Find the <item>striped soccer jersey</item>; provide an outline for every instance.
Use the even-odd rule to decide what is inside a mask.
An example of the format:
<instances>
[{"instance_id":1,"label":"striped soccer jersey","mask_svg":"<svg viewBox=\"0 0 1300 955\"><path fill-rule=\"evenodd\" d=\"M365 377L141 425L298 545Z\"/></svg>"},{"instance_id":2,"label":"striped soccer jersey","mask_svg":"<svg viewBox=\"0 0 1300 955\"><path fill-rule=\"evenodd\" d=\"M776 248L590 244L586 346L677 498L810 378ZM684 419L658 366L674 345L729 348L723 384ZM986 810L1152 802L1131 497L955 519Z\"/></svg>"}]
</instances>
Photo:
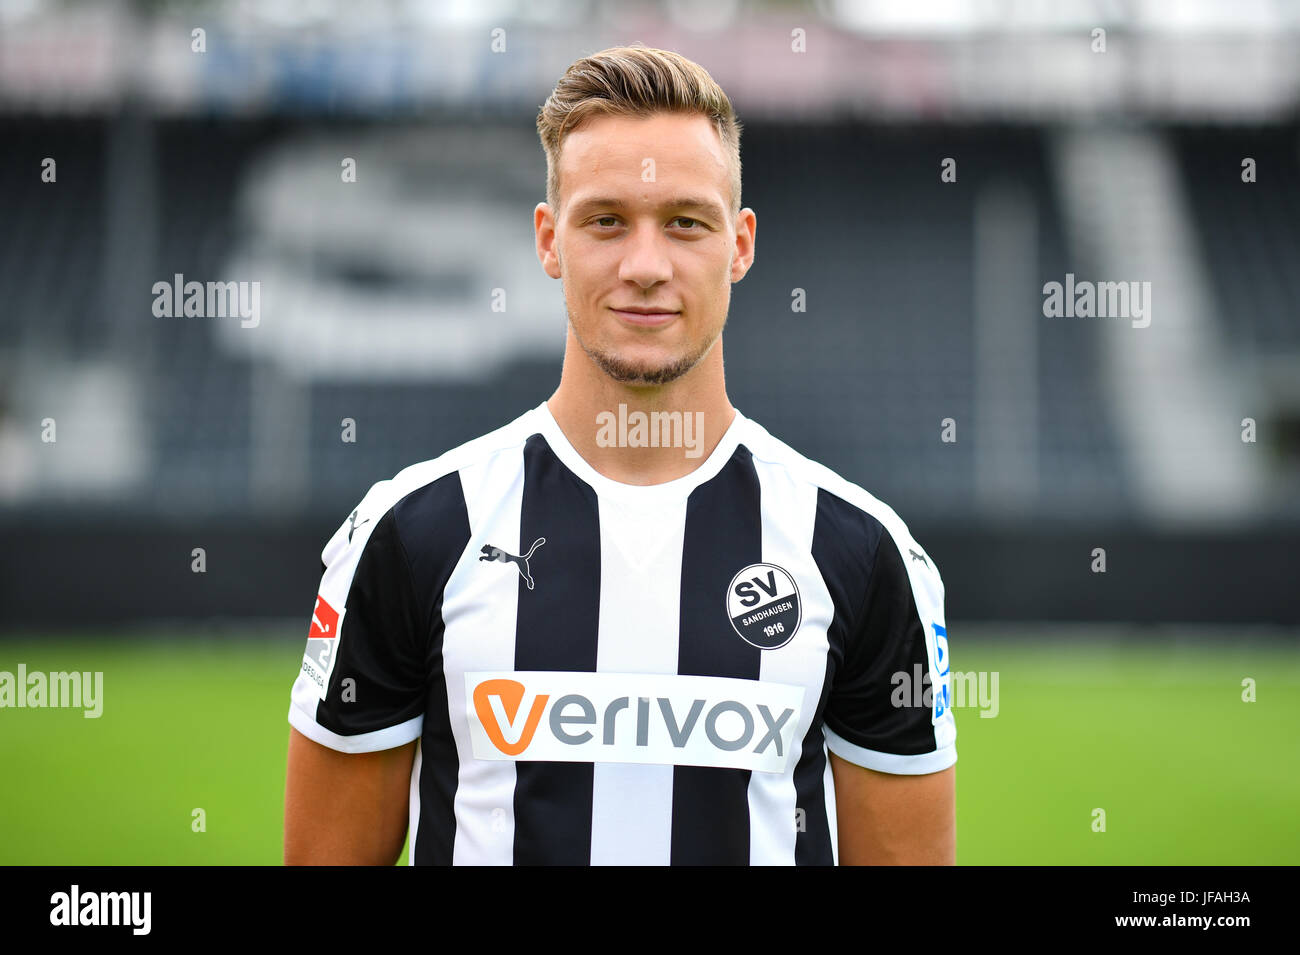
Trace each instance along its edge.
<instances>
[{"instance_id":1,"label":"striped soccer jersey","mask_svg":"<svg viewBox=\"0 0 1300 955\"><path fill-rule=\"evenodd\" d=\"M920 774L943 770L956 761L941 576L894 511L863 489L799 454L738 411L716 449L689 475L655 486L623 485L596 472L572 447L544 402L511 423L374 485L322 551L323 574L301 670L292 688L288 721L311 740L343 752L372 752L418 740L410 786L409 857L412 864L831 864L837 860L835 800L827 750L853 763L887 773Z\"/></svg>"}]
</instances>

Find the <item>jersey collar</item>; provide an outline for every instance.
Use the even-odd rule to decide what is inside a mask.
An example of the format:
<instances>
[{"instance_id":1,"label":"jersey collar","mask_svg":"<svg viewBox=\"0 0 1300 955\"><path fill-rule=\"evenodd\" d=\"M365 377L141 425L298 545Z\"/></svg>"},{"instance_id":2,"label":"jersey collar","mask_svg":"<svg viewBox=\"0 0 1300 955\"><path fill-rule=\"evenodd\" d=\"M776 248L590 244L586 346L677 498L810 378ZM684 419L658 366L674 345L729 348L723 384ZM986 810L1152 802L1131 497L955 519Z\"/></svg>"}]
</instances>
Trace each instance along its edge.
<instances>
[{"instance_id":1,"label":"jersey collar","mask_svg":"<svg viewBox=\"0 0 1300 955\"><path fill-rule=\"evenodd\" d=\"M648 503L683 499L695 488L716 476L731 458L741 441L741 436L748 419L737 408L731 423L712 453L691 472L671 481L652 485L632 485L616 481L596 471L573 447L552 415L547 404L544 400L534 411L538 429L561 462L578 477L592 487L599 495L627 502Z\"/></svg>"}]
</instances>

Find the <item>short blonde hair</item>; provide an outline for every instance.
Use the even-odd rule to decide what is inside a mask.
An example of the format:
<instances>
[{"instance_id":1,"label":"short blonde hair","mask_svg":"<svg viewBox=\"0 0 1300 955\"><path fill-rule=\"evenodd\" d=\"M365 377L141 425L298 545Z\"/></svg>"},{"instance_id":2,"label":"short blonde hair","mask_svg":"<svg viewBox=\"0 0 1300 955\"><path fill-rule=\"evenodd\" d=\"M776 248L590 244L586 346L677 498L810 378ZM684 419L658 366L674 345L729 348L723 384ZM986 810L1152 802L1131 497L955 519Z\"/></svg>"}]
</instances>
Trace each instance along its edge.
<instances>
[{"instance_id":1,"label":"short blonde hair","mask_svg":"<svg viewBox=\"0 0 1300 955\"><path fill-rule=\"evenodd\" d=\"M552 209L559 210L559 153L565 137L586 120L597 114L648 116L658 112L702 113L708 116L717 131L730 165L731 213L734 217L740 209L741 193L740 139L742 127L725 92L702 66L676 53L635 44L612 48L571 63L538 113L537 128L547 160L546 198Z\"/></svg>"}]
</instances>

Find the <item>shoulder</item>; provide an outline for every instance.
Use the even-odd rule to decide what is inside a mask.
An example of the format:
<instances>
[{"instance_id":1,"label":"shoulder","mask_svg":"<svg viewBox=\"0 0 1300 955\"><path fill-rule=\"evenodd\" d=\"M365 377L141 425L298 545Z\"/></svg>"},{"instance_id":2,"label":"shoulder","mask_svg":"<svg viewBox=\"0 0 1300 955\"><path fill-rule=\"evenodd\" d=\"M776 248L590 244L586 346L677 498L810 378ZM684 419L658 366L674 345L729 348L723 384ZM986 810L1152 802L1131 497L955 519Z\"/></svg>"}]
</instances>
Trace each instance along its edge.
<instances>
[{"instance_id":1,"label":"shoulder","mask_svg":"<svg viewBox=\"0 0 1300 955\"><path fill-rule=\"evenodd\" d=\"M322 561L328 565L332 563L331 556L347 548L355 535L369 536L371 529L389 514L410 507L417 511L464 509L459 472L488 462L500 454L519 454L530 436L538 432L537 409L531 409L505 425L446 451L436 457L407 466L391 477L374 483L328 541L322 553Z\"/></svg>"},{"instance_id":2,"label":"shoulder","mask_svg":"<svg viewBox=\"0 0 1300 955\"><path fill-rule=\"evenodd\" d=\"M806 491L814 489L817 497L818 519L830 523L836 537L849 547L864 547L873 551L887 534L909 572L915 567L929 572L938 588L943 587L937 566L913 536L906 522L893 508L860 485L849 480L821 463L811 459L769 433L762 425L746 417L741 441L751 452L756 468Z\"/></svg>"}]
</instances>

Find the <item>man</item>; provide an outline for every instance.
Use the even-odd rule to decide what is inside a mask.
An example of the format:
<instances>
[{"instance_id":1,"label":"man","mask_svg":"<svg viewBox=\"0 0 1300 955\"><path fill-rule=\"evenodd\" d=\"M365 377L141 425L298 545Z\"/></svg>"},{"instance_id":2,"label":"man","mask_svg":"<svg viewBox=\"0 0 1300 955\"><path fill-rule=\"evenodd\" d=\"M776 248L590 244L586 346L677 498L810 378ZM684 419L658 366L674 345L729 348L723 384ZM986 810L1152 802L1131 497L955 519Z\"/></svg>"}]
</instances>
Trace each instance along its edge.
<instances>
[{"instance_id":1,"label":"man","mask_svg":"<svg viewBox=\"0 0 1300 955\"><path fill-rule=\"evenodd\" d=\"M579 60L564 74L537 121L548 164L547 199L534 212L537 252L547 275L562 280L569 321L561 383L551 398L502 428L376 484L329 541L303 668L292 689L284 854L288 863L394 863L409 829L412 864L741 864L954 863L955 724L948 703L943 587L937 568L893 511L864 490L794 452L730 405L725 391L721 337L731 290L753 264L756 216L740 206L739 127L726 96L701 67L675 54L634 45Z\"/></svg>"}]
</instances>

